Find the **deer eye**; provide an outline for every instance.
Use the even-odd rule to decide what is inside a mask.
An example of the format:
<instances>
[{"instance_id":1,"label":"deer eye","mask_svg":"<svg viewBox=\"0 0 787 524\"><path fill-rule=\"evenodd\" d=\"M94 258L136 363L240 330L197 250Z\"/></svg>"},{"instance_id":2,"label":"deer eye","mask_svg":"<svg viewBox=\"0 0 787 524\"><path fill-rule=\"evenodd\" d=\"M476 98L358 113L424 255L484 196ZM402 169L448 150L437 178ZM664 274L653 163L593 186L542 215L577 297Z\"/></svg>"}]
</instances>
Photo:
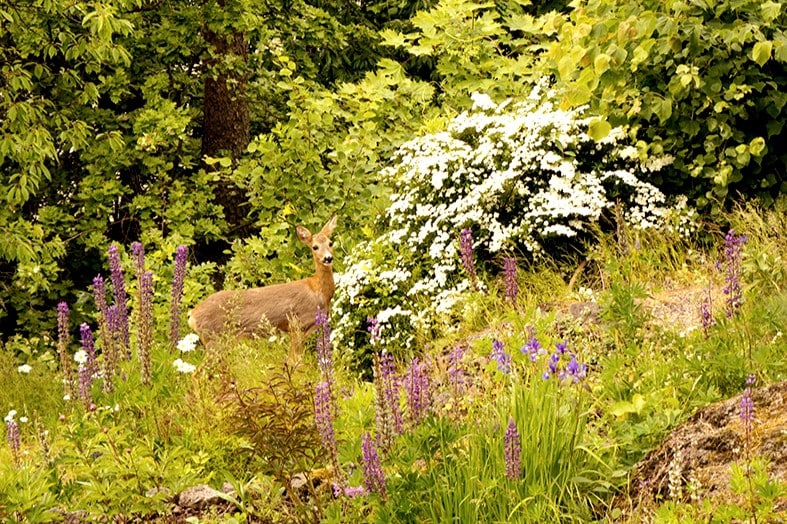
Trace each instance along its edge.
<instances>
[{"instance_id":1,"label":"deer eye","mask_svg":"<svg viewBox=\"0 0 787 524\"><path fill-rule=\"evenodd\" d=\"M333 246L333 242L331 241L329 241L328 244L329 247L332 247Z\"/></svg>"},{"instance_id":2,"label":"deer eye","mask_svg":"<svg viewBox=\"0 0 787 524\"><path fill-rule=\"evenodd\" d=\"M314 245L313 248L314 251L317 251L318 250L318 246L316 245Z\"/></svg>"}]
</instances>

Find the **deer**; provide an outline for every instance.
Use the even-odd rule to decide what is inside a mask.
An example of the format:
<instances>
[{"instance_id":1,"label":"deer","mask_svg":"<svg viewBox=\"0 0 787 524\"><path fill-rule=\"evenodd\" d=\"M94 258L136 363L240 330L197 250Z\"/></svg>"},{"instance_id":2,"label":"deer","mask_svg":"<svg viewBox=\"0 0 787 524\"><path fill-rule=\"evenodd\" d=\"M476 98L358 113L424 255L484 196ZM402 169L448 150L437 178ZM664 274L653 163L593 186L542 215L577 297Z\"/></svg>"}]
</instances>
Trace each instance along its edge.
<instances>
[{"instance_id":1,"label":"deer","mask_svg":"<svg viewBox=\"0 0 787 524\"><path fill-rule=\"evenodd\" d=\"M188 312L188 324L206 345L219 335L226 334L235 338L249 338L269 333L271 328L290 334L292 343L314 329L318 309L328 314L330 302L335 292L335 285L332 268L333 260L333 243L330 238L336 225L337 217L335 213L317 234L312 234L310 230L300 225L296 227L297 236L300 241L310 247L315 269L313 276L289 282L244 290L224 290L212 294Z\"/></svg>"}]
</instances>

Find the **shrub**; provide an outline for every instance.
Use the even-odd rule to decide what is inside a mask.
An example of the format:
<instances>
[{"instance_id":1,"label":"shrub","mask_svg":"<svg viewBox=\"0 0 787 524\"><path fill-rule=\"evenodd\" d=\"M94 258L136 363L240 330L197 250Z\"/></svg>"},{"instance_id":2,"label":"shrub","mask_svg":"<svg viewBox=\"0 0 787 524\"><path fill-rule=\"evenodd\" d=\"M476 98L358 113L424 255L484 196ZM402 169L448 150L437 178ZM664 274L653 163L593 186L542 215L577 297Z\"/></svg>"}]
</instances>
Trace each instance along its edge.
<instances>
[{"instance_id":1,"label":"shrub","mask_svg":"<svg viewBox=\"0 0 787 524\"><path fill-rule=\"evenodd\" d=\"M364 324L366 317L377 317L382 334L381 344L389 349L411 349L415 330L437 328L453 310L459 296L472 286L460 270L458 251L460 230L469 228L475 237L475 255L482 263L514 249L534 260L570 247L577 248L594 226L617 213L634 229L665 228L690 232L692 212L680 198L671 207L662 191L641 179L643 174L657 171L672 161L671 157L646 157L641 149L633 146L625 128L607 129L605 123L585 115L583 109L560 110L552 102L553 93L539 84L526 99L495 104L488 96L475 94L473 109L456 116L445 131L416 138L399 148L394 164L382 171L393 187L391 203L381 220L389 229L374 240L361 245L351 256L334 303L338 317L335 338L357 364L366 360L358 350L369 341Z\"/></svg>"}]
</instances>

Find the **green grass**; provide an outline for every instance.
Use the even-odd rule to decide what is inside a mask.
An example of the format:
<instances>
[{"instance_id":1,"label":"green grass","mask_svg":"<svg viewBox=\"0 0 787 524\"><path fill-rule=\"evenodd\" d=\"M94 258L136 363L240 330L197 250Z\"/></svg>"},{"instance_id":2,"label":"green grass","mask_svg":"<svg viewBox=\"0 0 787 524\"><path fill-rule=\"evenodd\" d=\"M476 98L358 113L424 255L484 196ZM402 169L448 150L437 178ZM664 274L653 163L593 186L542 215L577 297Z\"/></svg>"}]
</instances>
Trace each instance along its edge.
<instances>
[{"instance_id":1,"label":"green grass","mask_svg":"<svg viewBox=\"0 0 787 524\"><path fill-rule=\"evenodd\" d=\"M215 510L202 515L199 522L536 522L614 520L613 497L625 498L626 479L631 467L696 409L741 392L746 375L756 372L760 385L784 380L787 373L787 272L780 256L787 251L786 215L743 206L728 218L738 232L748 235L743 262L746 299L738 317L727 319L718 303L714 327L687 331L647 305L666 290L723 285L723 277L714 268L723 234L705 230L700 242L626 231L626 242L600 233L586 260L519 267L519 301L506 303L498 277L486 276L489 294L471 293L444 334L419 334L417 350L432 368L432 414L418 426L409 425L383 455L388 497L369 494L354 498L332 497L332 476L313 421L313 391L320 374L309 346L300 361L292 362L287 338L223 343L182 356L198 367L194 374L179 374L171 364L176 356L164 339L164 317L154 345L152 385L143 387L137 361L123 362L114 393L93 385L94 409L64 398L53 346L39 340L7 342L0 353L0 413L17 410L22 447L14 454L5 441L0 447L0 516L6 521L43 522L59 519L64 511L89 520L107 517L164 520L174 509L174 494L201 482L217 488L227 481L236 488L227 513ZM339 416L335 423L340 457L352 486L362 485L361 434L375 429L374 387L339 368L335 387ZM589 368L587 378L577 384L541 379L555 344L564 341ZM503 440L509 417L514 419L522 439L522 478L506 479ZM707 503L668 501L654 511L662 522L708 520ZM447 355L456 346L465 346L463 392L457 396L450 383ZM759 463L754 480L761 495L757 514L769 516L780 488L768 482ZM513 372L504 375L489 358L493 340L500 340L512 357ZM598 304L598 321L582 321L571 314L571 303L592 300ZM533 362L519 350L534 333L546 352ZM307 485L295 491L289 480L305 472ZM748 514L726 507L731 518L747 518ZM28 375L17 370L24 361L33 367ZM400 373L408 362L396 362Z\"/></svg>"}]
</instances>

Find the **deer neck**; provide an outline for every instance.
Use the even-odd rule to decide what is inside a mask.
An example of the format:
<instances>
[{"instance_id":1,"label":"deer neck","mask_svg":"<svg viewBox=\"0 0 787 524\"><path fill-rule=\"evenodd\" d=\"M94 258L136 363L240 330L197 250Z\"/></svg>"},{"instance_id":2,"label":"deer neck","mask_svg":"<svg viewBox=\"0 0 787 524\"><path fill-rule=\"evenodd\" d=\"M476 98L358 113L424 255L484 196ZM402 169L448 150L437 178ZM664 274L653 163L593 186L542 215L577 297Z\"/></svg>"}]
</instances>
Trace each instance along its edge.
<instances>
[{"instance_id":1,"label":"deer neck","mask_svg":"<svg viewBox=\"0 0 787 524\"><path fill-rule=\"evenodd\" d=\"M314 290L324 299L326 304L329 303L335 291L335 286L332 269L332 266L327 266L315 261L315 275L312 277Z\"/></svg>"}]
</instances>

